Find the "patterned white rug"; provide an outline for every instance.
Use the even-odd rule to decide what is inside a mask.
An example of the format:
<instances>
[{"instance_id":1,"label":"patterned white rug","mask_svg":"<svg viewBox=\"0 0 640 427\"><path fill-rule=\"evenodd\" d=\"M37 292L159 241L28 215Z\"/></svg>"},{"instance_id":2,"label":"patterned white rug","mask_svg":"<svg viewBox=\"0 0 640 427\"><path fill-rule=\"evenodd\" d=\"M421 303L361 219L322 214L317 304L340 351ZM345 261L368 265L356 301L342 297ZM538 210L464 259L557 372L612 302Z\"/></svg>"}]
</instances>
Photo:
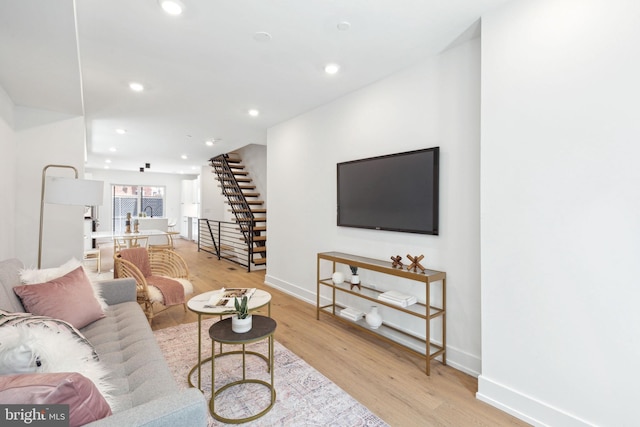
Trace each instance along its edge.
<instances>
[{"instance_id":1,"label":"patterned white rug","mask_svg":"<svg viewBox=\"0 0 640 427\"><path fill-rule=\"evenodd\" d=\"M387 426L387 424L331 381L275 340L274 353L274 381L276 392L276 402L272 409L262 417L254 421L243 424L249 426L346 426L350 427L371 426ZM179 386L188 387L187 377L189 370L197 363L197 323L190 323L153 332ZM269 405L270 393L265 386L257 384L244 384L227 389L216 398L215 405L217 413L226 418L241 418L258 413ZM225 384L240 379L242 374L241 354L216 358L216 390ZM270 382L270 375L267 371L265 361L255 356L247 356L247 378L254 378ZM211 365L208 361L202 368L202 387L208 402L211 397ZM211 355L211 341L208 336L208 329L217 319L203 320L203 359ZM247 349L267 355L267 339L258 343L247 345ZM210 418L209 426L229 425ZM197 370L191 378L193 384L197 384ZM236 349L225 345L225 351Z\"/></svg>"}]
</instances>

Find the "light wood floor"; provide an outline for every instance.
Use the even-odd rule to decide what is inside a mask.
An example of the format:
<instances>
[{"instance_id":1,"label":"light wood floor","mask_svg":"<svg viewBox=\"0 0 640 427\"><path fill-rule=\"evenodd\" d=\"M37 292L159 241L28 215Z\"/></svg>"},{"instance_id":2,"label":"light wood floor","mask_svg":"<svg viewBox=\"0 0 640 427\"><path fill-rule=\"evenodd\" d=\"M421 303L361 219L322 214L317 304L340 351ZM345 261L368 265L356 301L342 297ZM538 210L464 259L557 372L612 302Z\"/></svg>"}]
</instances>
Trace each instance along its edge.
<instances>
[{"instance_id":1,"label":"light wood floor","mask_svg":"<svg viewBox=\"0 0 640 427\"><path fill-rule=\"evenodd\" d=\"M222 287L253 287L266 290L272 294L271 315L279 323L274 338L334 382L390 425L394 426L526 426L527 424L476 399L477 382L475 378L437 362L433 363L430 378L424 374L425 361L380 341L327 316L322 316L320 321L316 320L315 306L297 299L264 284L264 271L247 272L243 267L226 261L218 261L213 255L198 251L195 243L176 239L176 250L187 260L196 294ZM197 321L196 315L179 307L173 307L154 318L153 330ZM109 254L103 251L103 271L110 268Z\"/></svg>"}]
</instances>

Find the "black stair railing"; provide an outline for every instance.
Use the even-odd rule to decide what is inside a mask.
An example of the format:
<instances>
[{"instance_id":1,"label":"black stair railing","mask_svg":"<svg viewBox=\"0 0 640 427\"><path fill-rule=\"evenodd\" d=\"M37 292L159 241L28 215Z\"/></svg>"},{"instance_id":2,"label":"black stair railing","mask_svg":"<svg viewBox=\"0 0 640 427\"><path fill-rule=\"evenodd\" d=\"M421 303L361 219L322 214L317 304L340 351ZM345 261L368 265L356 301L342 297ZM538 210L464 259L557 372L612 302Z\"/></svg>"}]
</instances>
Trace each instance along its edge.
<instances>
[{"instance_id":1,"label":"black stair railing","mask_svg":"<svg viewBox=\"0 0 640 427\"><path fill-rule=\"evenodd\" d=\"M215 255L219 260L224 259L241 265L247 268L247 272L251 271L252 258L251 249L252 242L246 242L242 233L239 231L236 223L205 219L201 218L199 221L198 246L198 251L204 251Z\"/></svg>"},{"instance_id":2,"label":"black stair railing","mask_svg":"<svg viewBox=\"0 0 640 427\"><path fill-rule=\"evenodd\" d=\"M245 242L249 245L250 260L254 263L254 244L257 246L265 246L266 243L262 241L254 241L254 236L261 236L260 231L255 231L254 226L256 222L255 216L243 192L230 163L228 154L223 154L210 159L210 164L213 168L222 186L222 191L228 202L235 217ZM263 258L267 254L262 251L258 254Z\"/></svg>"}]
</instances>

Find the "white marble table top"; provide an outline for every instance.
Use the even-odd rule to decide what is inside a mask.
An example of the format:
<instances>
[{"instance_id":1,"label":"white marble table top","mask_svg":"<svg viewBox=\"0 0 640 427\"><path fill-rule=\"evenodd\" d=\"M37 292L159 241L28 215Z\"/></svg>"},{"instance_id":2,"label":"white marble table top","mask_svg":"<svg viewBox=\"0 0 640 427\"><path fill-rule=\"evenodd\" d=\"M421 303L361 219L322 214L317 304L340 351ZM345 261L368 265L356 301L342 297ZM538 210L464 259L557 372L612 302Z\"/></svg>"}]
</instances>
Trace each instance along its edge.
<instances>
[{"instance_id":1,"label":"white marble table top","mask_svg":"<svg viewBox=\"0 0 640 427\"><path fill-rule=\"evenodd\" d=\"M232 313L236 310L230 307L205 307L213 295L222 291L223 290L215 290L213 291L209 291L192 297L187 303L188 308L195 313L206 314L223 314ZM271 294L263 290L257 289L249 299L248 304L249 311L255 310L268 304L271 299Z\"/></svg>"}]
</instances>

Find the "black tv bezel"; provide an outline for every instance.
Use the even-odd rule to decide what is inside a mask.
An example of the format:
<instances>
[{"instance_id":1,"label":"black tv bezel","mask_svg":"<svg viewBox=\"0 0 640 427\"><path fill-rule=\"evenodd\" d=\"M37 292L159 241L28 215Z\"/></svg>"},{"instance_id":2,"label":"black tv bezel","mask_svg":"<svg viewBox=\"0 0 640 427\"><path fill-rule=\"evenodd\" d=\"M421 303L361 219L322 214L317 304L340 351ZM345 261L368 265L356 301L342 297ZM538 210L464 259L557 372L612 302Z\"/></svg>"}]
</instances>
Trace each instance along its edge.
<instances>
[{"instance_id":1,"label":"black tv bezel","mask_svg":"<svg viewBox=\"0 0 640 427\"><path fill-rule=\"evenodd\" d=\"M336 163L336 170L337 206L336 219L337 226L353 228L378 230L430 235L439 235L439 146L416 150L366 158ZM402 228L393 228L374 226L354 225L341 223L340 212L340 165L359 163L394 157L411 155L431 151L434 153L433 163L433 174L432 178L433 186L433 196L434 202L432 208L432 216L435 227L431 230L418 230Z\"/></svg>"}]
</instances>

